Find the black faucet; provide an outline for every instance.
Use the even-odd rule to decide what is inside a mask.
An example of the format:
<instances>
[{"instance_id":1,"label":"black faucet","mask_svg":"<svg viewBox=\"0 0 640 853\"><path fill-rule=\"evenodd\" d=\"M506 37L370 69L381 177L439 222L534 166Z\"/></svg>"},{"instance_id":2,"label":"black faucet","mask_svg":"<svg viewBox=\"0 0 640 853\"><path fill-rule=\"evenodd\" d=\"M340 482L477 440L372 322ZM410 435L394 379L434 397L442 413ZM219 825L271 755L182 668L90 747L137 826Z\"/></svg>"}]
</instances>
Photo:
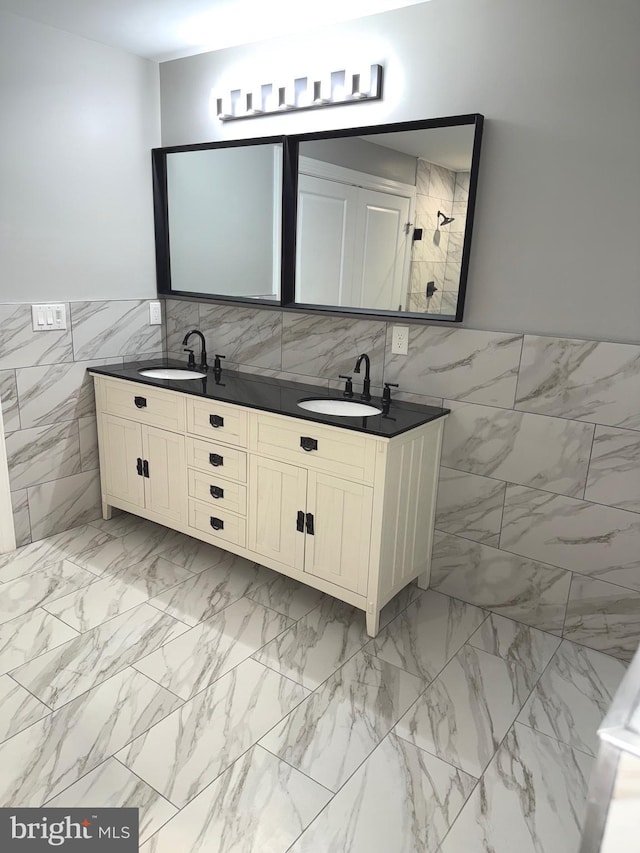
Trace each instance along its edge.
<instances>
[{"instance_id":1,"label":"black faucet","mask_svg":"<svg viewBox=\"0 0 640 853\"><path fill-rule=\"evenodd\" d=\"M196 335L200 337L201 343L200 363L199 368L206 371L208 368L206 347L204 335L198 329L192 329L185 336L182 343L183 347L186 347L189 339L192 335ZM194 360L193 351L189 349L185 349L185 351L189 352L189 367L195 367Z\"/></svg>"},{"instance_id":2,"label":"black faucet","mask_svg":"<svg viewBox=\"0 0 640 853\"><path fill-rule=\"evenodd\" d=\"M365 352L358 357L354 370L355 373L360 373L360 367L363 360L365 361L365 376L363 382L363 390L360 397L363 401L371 401L370 386L370 358Z\"/></svg>"}]
</instances>

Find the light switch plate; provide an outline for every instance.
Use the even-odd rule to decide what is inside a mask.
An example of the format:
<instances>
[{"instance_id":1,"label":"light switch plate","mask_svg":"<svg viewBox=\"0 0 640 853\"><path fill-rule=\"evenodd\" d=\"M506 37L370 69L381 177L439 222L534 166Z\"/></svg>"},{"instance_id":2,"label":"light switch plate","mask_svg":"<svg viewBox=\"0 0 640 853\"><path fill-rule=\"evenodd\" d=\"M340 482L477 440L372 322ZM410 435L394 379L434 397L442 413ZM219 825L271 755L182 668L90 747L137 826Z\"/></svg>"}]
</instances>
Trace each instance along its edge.
<instances>
[{"instance_id":1,"label":"light switch plate","mask_svg":"<svg viewBox=\"0 0 640 853\"><path fill-rule=\"evenodd\" d=\"M153 301L149 303L149 321L150 325L160 325L162 321L161 312L161 303L158 301Z\"/></svg>"},{"instance_id":2,"label":"light switch plate","mask_svg":"<svg viewBox=\"0 0 640 853\"><path fill-rule=\"evenodd\" d=\"M409 326L394 325L392 328L392 354L403 355L407 355L408 353Z\"/></svg>"},{"instance_id":3,"label":"light switch plate","mask_svg":"<svg viewBox=\"0 0 640 853\"><path fill-rule=\"evenodd\" d=\"M66 303L49 303L45 304L32 304L32 327L34 331L63 330L67 328L66 315Z\"/></svg>"}]
</instances>

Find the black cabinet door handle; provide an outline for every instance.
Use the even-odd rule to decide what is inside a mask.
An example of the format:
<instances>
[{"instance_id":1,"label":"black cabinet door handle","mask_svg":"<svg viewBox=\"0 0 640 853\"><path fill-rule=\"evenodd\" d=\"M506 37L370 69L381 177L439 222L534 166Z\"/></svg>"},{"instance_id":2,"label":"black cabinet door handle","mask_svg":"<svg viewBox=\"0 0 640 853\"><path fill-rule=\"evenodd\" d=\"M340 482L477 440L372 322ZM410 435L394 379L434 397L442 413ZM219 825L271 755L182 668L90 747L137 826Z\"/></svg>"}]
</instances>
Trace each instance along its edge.
<instances>
[{"instance_id":1,"label":"black cabinet door handle","mask_svg":"<svg viewBox=\"0 0 640 853\"><path fill-rule=\"evenodd\" d=\"M143 460L143 475L145 478L149 478L149 464L147 460Z\"/></svg>"},{"instance_id":2,"label":"black cabinet door handle","mask_svg":"<svg viewBox=\"0 0 640 853\"><path fill-rule=\"evenodd\" d=\"M136 465L137 469L137 473L139 476L143 476L143 460L139 457L138 456Z\"/></svg>"},{"instance_id":3,"label":"black cabinet door handle","mask_svg":"<svg viewBox=\"0 0 640 853\"><path fill-rule=\"evenodd\" d=\"M314 535L314 517L312 513L306 513L306 530L309 535Z\"/></svg>"},{"instance_id":4,"label":"black cabinet door handle","mask_svg":"<svg viewBox=\"0 0 640 853\"><path fill-rule=\"evenodd\" d=\"M318 450L318 444L317 440L311 437L300 437L300 446L306 451Z\"/></svg>"},{"instance_id":5,"label":"black cabinet door handle","mask_svg":"<svg viewBox=\"0 0 640 853\"><path fill-rule=\"evenodd\" d=\"M221 455L214 453L210 453L209 458L210 464L215 467L219 467L223 465L223 458Z\"/></svg>"},{"instance_id":6,"label":"black cabinet door handle","mask_svg":"<svg viewBox=\"0 0 640 853\"><path fill-rule=\"evenodd\" d=\"M298 511L297 514L296 528L298 532L304 532L304 525L305 517L303 511Z\"/></svg>"},{"instance_id":7,"label":"black cabinet door handle","mask_svg":"<svg viewBox=\"0 0 640 853\"><path fill-rule=\"evenodd\" d=\"M224 418L218 415L213 414L209 416L210 425L215 428L224 427Z\"/></svg>"},{"instance_id":8,"label":"black cabinet door handle","mask_svg":"<svg viewBox=\"0 0 640 853\"><path fill-rule=\"evenodd\" d=\"M215 499L219 499L224 497L224 490L219 487L214 485L210 485L210 492L211 496Z\"/></svg>"},{"instance_id":9,"label":"black cabinet door handle","mask_svg":"<svg viewBox=\"0 0 640 853\"><path fill-rule=\"evenodd\" d=\"M145 408L147 405L147 399L141 396L135 396L134 399L135 406L140 409Z\"/></svg>"},{"instance_id":10,"label":"black cabinet door handle","mask_svg":"<svg viewBox=\"0 0 640 853\"><path fill-rule=\"evenodd\" d=\"M215 530L222 530L224 527L224 522L222 519L211 516L210 521L211 527Z\"/></svg>"}]
</instances>

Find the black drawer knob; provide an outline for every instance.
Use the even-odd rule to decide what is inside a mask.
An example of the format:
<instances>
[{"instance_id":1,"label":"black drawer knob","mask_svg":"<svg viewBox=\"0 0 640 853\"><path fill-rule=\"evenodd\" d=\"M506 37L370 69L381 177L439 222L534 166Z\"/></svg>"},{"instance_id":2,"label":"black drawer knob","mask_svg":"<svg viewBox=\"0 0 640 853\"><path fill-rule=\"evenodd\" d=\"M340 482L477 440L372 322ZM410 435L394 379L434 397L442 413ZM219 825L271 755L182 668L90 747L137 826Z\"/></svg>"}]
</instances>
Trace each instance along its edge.
<instances>
[{"instance_id":1,"label":"black drawer knob","mask_svg":"<svg viewBox=\"0 0 640 853\"><path fill-rule=\"evenodd\" d=\"M222 519L215 517L210 517L210 521L211 527L215 530L222 530L224 527L224 522Z\"/></svg>"},{"instance_id":2,"label":"black drawer knob","mask_svg":"<svg viewBox=\"0 0 640 853\"><path fill-rule=\"evenodd\" d=\"M215 428L219 428L224 426L224 417L214 414L209 416L210 425Z\"/></svg>"},{"instance_id":3,"label":"black drawer knob","mask_svg":"<svg viewBox=\"0 0 640 853\"><path fill-rule=\"evenodd\" d=\"M223 465L223 458L221 455L214 453L210 453L209 458L210 464L215 467L219 467Z\"/></svg>"},{"instance_id":4,"label":"black drawer knob","mask_svg":"<svg viewBox=\"0 0 640 853\"><path fill-rule=\"evenodd\" d=\"M135 406L140 409L145 408L147 405L147 399L141 396L135 396L134 399Z\"/></svg>"},{"instance_id":5,"label":"black drawer knob","mask_svg":"<svg viewBox=\"0 0 640 853\"><path fill-rule=\"evenodd\" d=\"M317 440L311 437L300 437L300 446L306 451L318 450L318 444Z\"/></svg>"},{"instance_id":6,"label":"black drawer knob","mask_svg":"<svg viewBox=\"0 0 640 853\"><path fill-rule=\"evenodd\" d=\"M215 499L220 499L224 497L224 490L219 487L214 485L210 485L210 492L211 496Z\"/></svg>"}]
</instances>

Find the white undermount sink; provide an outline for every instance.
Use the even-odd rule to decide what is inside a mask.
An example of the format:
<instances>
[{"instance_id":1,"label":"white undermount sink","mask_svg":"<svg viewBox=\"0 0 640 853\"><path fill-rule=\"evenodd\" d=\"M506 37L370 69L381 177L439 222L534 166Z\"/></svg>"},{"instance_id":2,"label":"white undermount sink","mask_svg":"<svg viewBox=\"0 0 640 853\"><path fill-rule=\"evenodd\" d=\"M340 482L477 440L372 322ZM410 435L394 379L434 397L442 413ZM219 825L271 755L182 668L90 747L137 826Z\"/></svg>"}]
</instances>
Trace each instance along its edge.
<instances>
[{"instance_id":1,"label":"white undermount sink","mask_svg":"<svg viewBox=\"0 0 640 853\"><path fill-rule=\"evenodd\" d=\"M347 417L360 417L380 414L382 410L370 404L346 399L321 398L317 399L300 400L296 405L303 409L317 413L336 416Z\"/></svg>"},{"instance_id":2,"label":"white undermount sink","mask_svg":"<svg viewBox=\"0 0 640 853\"><path fill-rule=\"evenodd\" d=\"M151 378L164 379L187 380L199 379L205 376L206 374L195 370L175 368L151 368L147 369L142 369L138 371L140 375Z\"/></svg>"}]
</instances>

